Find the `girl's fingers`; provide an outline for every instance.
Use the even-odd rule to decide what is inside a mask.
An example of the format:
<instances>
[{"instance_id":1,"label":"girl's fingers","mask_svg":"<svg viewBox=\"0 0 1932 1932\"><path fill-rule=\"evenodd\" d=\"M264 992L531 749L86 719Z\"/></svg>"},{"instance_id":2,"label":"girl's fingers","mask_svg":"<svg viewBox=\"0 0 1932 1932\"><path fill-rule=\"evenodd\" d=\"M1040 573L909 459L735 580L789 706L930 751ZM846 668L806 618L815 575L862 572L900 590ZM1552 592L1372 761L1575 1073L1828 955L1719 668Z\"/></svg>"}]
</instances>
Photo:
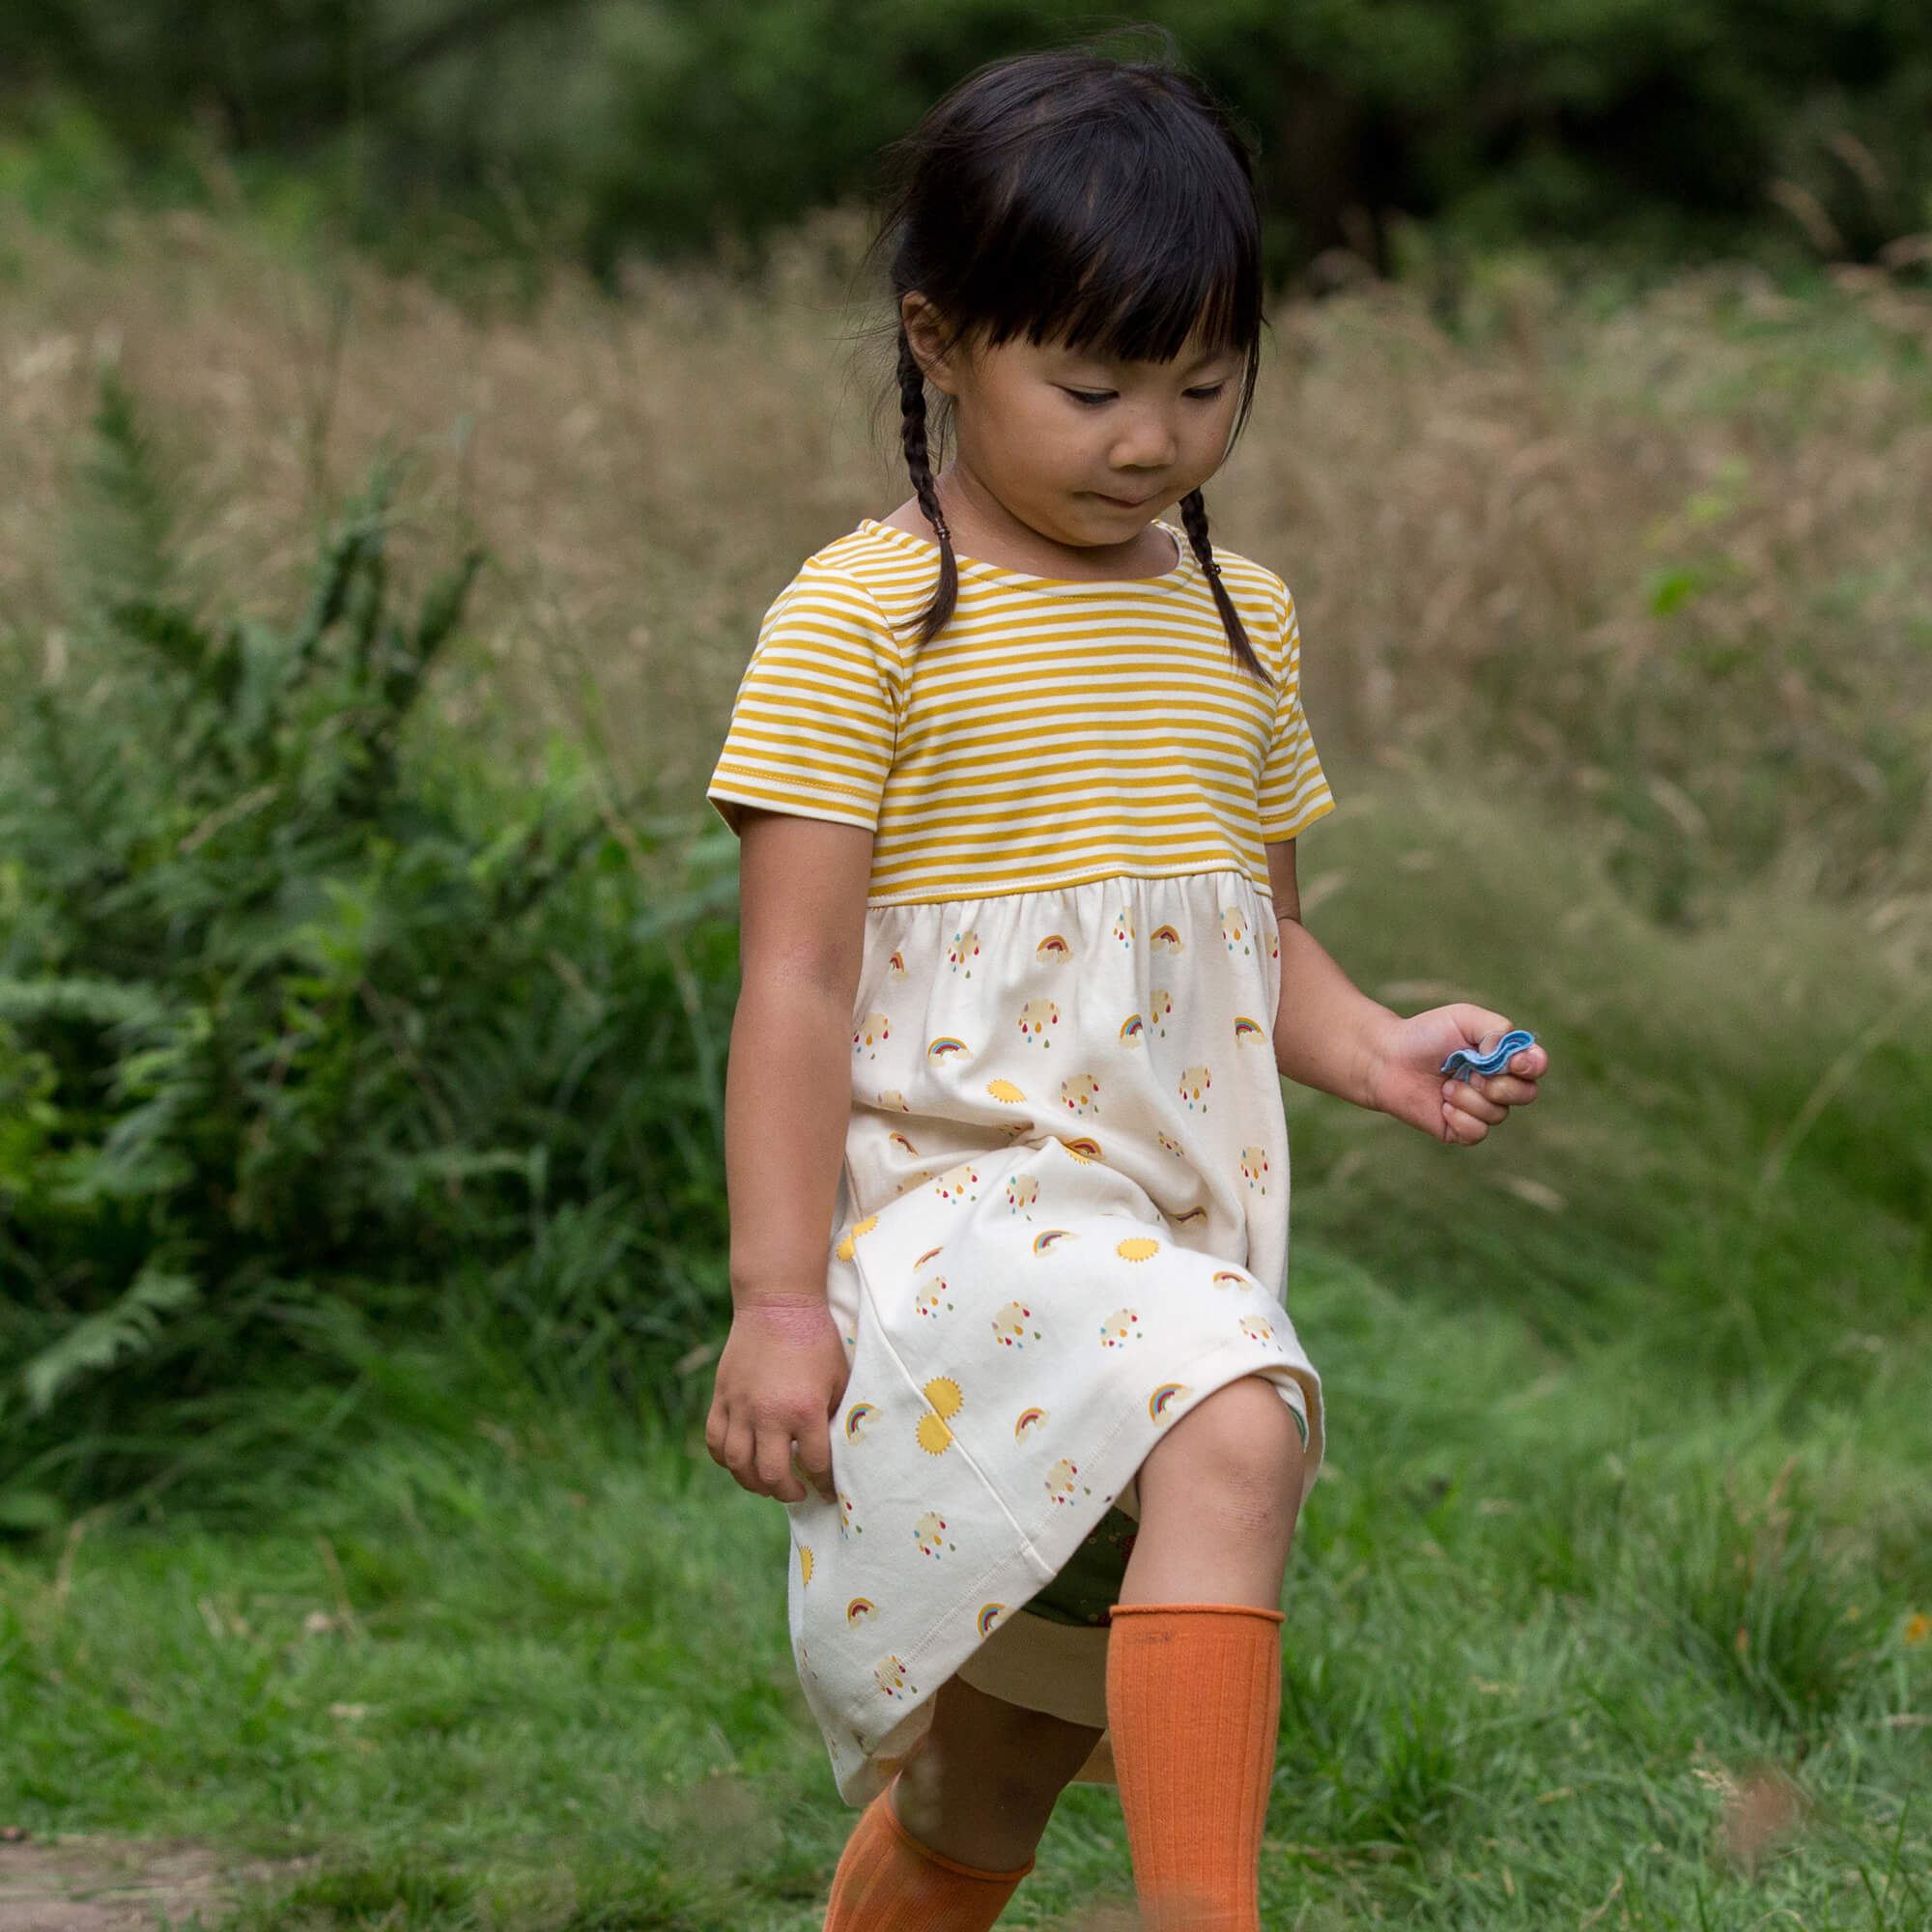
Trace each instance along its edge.
<instances>
[{"instance_id":1,"label":"girl's fingers","mask_svg":"<svg viewBox=\"0 0 1932 1932\"><path fill-rule=\"evenodd\" d=\"M1489 1125L1498 1124L1507 1118L1508 1108L1492 1100L1474 1083L1445 1082L1444 1099L1449 1105Z\"/></svg>"},{"instance_id":2,"label":"girl's fingers","mask_svg":"<svg viewBox=\"0 0 1932 1932\"><path fill-rule=\"evenodd\" d=\"M1445 1137L1453 1143L1465 1146L1475 1145L1487 1136L1488 1126L1459 1107L1444 1099L1443 1108Z\"/></svg>"},{"instance_id":3,"label":"girl's fingers","mask_svg":"<svg viewBox=\"0 0 1932 1932\"><path fill-rule=\"evenodd\" d=\"M751 1487L754 1442L753 1431L747 1423L734 1417L724 1429L719 1449L714 1453L714 1457L743 1487Z\"/></svg>"},{"instance_id":4,"label":"girl's fingers","mask_svg":"<svg viewBox=\"0 0 1932 1932\"><path fill-rule=\"evenodd\" d=\"M824 1421L814 1420L801 1435L798 1441L798 1463L806 1478L824 1499L833 1500L837 1496L833 1482L833 1467L829 1427Z\"/></svg>"},{"instance_id":5,"label":"girl's fingers","mask_svg":"<svg viewBox=\"0 0 1932 1932\"><path fill-rule=\"evenodd\" d=\"M789 1430L781 1427L775 1429L768 1426L758 1434L755 1467L760 1492L782 1501L803 1500L804 1489L792 1472L792 1443Z\"/></svg>"},{"instance_id":6,"label":"girl's fingers","mask_svg":"<svg viewBox=\"0 0 1932 1932\"><path fill-rule=\"evenodd\" d=\"M1507 1107L1530 1104L1537 1096L1537 1082L1533 1079L1507 1074L1500 1074L1480 1078L1474 1083L1488 1098Z\"/></svg>"}]
</instances>

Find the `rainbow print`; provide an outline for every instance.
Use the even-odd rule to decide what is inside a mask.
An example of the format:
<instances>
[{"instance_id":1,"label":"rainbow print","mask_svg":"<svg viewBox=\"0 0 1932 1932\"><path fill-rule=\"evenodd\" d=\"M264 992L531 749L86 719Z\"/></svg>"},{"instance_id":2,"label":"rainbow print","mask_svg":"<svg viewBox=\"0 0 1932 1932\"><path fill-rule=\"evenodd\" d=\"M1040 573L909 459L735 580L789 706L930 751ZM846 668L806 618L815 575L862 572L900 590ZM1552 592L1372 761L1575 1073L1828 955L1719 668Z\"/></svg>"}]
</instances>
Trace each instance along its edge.
<instances>
[{"instance_id":1,"label":"rainbow print","mask_svg":"<svg viewBox=\"0 0 1932 1932\"><path fill-rule=\"evenodd\" d=\"M978 1631L982 1639L988 1635L1006 1612L1007 1605L994 1602L982 1605L978 1615Z\"/></svg>"},{"instance_id":2,"label":"rainbow print","mask_svg":"<svg viewBox=\"0 0 1932 1932\"><path fill-rule=\"evenodd\" d=\"M1249 1038L1264 1039L1266 1036L1260 1024L1251 1018L1237 1016L1235 1023L1235 1037L1237 1045Z\"/></svg>"},{"instance_id":3,"label":"rainbow print","mask_svg":"<svg viewBox=\"0 0 1932 1932\"><path fill-rule=\"evenodd\" d=\"M1072 1237L1071 1231L1062 1230L1046 1230L1034 1238L1033 1251L1036 1255L1044 1254L1064 1240Z\"/></svg>"},{"instance_id":4,"label":"rainbow print","mask_svg":"<svg viewBox=\"0 0 1932 1932\"><path fill-rule=\"evenodd\" d=\"M1231 1286L1237 1289L1246 1289L1249 1285L1247 1278L1237 1272L1230 1270L1219 1270L1212 1276L1212 1285L1219 1287Z\"/></svg>"},{"instance_id":5,"label":"rainbow print","mask_svg":"<svg viewBox=\"0 0 1932 1932\"><path fill-rule=\"evenodd\" d=\"M860 1597L856 1597L847 1604L845 1614L849 1625L855 1627L876 1614L876 1605L869 1600Z\"/></svg>"},{"instance_id":6,"label":"rainbow print","mask_svg":"<svg viewBox=\"0 0 1932 1932\"><path fill-rule=\"evenodd\" d=\"M938 1257L943 1251L943 1246L937 1246L926 1251L918 1258L914 1264L916 1270Z\"/></svg>"},{"instance_id":7,"label":"rainbow print","mask_svg":"<svg viewBox=\"0 0 1932 1932\"><path fill-rule=\"evenodd\" d=\"M1014 1437L1016 1441L1021 1440L1047 1418L1047 1411L1037 1407L1030 1407L1021 1411L1014 1423Z\"/></svg>"},{"instance_id":8,"label":"rainbow print","mask_svg":"<svg viewBox=\"0 0 1932 1932\"><path fill-rule=\"evenodd\" d=\"M902 952L895 950L891 954L889 960L889 973L894 980L902 980L907 977L907 970Z\"/></svg>"},{"instance_id":9,"label":"rainbow print","mask_svg":"<svg viewBox=\"0 0 1932 1932\"><path fill-rule=\"evenodd\" d=\"M936 1062L951 1058L969 1055L970 1050L962 1040L949 1037L939 1037L929 1042L926 1052L927 1060Z\"/></svg>"},{"instance_id":10,"label":"rainbow print","mask_svg":"<svg viewBox=\"0 0 1932 1932\"><path fill-rule=\"evenodd\" d=\"M861 1403L856 1405L848 1411L844 1427L848 1440L857 1441L863 1439L864 1425L876 1413L874 1406Z\"/></svg>"},{"instance_id":11,"label":"rainbow print","mask_svg":"<svg viewBox=\"0 0 1932 1932\"><path fill-rule=\"evenodd\" d=\"M1100 1159L1102 1151L1098 1143L1090 1137L1079 1137L1063 1142L1064 1149L1077 1159L1092 1161Z\"/></svg>"},{"instance_id":12,"label":"rainbow print","mask_svg":"<svg viewBox=\"0 0 1932 1932\"><path fill-rule=\"evenodd\" d=\"M1177 1383L1165 1383L1156 1388L1150 1397L1149 1411L1151 1419L1156 1421L1162 1420L1171 1403L1191 1393L1189 1386Z\"/></svg>"},{"instance_id":13,"label":"rainbow print","mask_svg":"<svg viewBox=\"0 0 1932 1932\"><path fill-rule=\"evenodd\" d=\"M1069 949L1064 937L1058 934L1051 934L1039 942L1037 948L1037 957L1049 961L1063 961L1069 956Z\"/></svg>"},{"instance_id":14,"label":"rainbow print","mask_svg":"<svg viewBox=\"0 0 1932 1932\"><path fill-rule=\"evenodd\" d=\"M1207 1209L1202 1207L1197 1207L1173 1216L1177 1224L1186 1224L1207 1219Z\"/></svg>"},{"instance_id":15,"label":"rainbow print","mask_svg":"<svg viewBox=\"0 0 1932 1932\"><path fill-rule=\"evenodd\" d=\"M1124 1021L1120 1029L1119 1037L1123 1044L1134 1044L1139 1042L1145 1032L1143 1016L1135 1012Z\"/></svg>"},{"instance_id":16,"label":"rainbow print","mask_svg":"<svg viewBox=\"0 0 1932 1932\"><path fill-rule=\"evenodd\" d=\"M911 1155L917 1157L918 1150L903 1133L895 1131L889 1135L889 1141L897 1146Z\"/></svg>"},{"instance_id":17,"label":"rainbow print","mask_svg":"<svg viewBox=\"0 0 1932 1932\"><path fill-rule=\"evenodd\" d=\"M1164 923L1153 932L1149 943L1151 950L1178 952L1184 950L1184 943L1176 928Z\"/></svg>"}]
</instances>

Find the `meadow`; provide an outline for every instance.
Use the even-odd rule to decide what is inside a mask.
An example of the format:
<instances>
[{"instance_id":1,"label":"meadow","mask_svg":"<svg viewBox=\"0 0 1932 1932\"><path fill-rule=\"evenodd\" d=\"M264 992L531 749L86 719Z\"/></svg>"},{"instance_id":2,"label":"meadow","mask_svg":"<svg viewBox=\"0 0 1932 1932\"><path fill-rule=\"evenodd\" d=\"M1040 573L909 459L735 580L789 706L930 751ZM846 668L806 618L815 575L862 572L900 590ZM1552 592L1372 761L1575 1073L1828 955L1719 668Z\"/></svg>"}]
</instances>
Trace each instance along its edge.
<instances>
[{"instance_id":1,"label":"meadow","mask_svg":"<svg viewBox=\"0 0 1932 1932\"><path fill-rule=\"evenodd\" d=\"M1343 804L1301 852L1309 922L1368 989L1404 1009L1469 996L1538 1029L1557 1064L1542 1102L1466 1153L1292 1091L1296 1228L1289 1303L1329 1387L1333 1458L1306 1512L1285 1594L1283 1729L1263 1869L1269 1927L1906 1928L1932 1922L1932 299L1866 270L1787 289L1740 268L1642 287L1558 277L1524 257L1495 259L1447 313L1422 274L1279 311L1256 420L1209 500L1219 536L1279 567L1298 597L1312 723ZM676 1298L714 1337L640 1385L641 1328L536 1319L558 1276L466 1271L369 1285L355 1346L280 1357L235 1400L294 1423L191 1467L153 1390L113 1427L153 1436L168 1483L47 1474L0 1548L0 1828L163 1846L191 1839L237 1865L237 1926L806 1932L847 1832L784 1642L784 1524L708 1462L698 1434L720 1321L715 1218L692 1196L692 1257L595 1247L623 1296ZM831 216L798 233L759 276L635 274L614 300L572 279L467 300L235 224L184 215L121 223L87 246L22 223L0 232L0 627L14 655L0 718L38 704L140 740L88 600L82 505L98 464L103 367L138 405L162 494L156 536L183 609L283 621L385 441L401 464L388 524L397 573L417 585L473 542L484 567L399 755L464 798L478 838L525 794L588 802L617 852L598 888L633 917L687 884L622 856L651 841L704 878L718 864L696 802L758 611L810 547L902 495L870 426L871 349L854 336L858 226ZM1005 1922L1094 1931L1132 1921L1116 1796L1070 1790ZM729 945L695 943L666 1003L729 1003ZM0 853L0 940L17 951L35 897L23 860Z\"/></svg>"}]
</instances>

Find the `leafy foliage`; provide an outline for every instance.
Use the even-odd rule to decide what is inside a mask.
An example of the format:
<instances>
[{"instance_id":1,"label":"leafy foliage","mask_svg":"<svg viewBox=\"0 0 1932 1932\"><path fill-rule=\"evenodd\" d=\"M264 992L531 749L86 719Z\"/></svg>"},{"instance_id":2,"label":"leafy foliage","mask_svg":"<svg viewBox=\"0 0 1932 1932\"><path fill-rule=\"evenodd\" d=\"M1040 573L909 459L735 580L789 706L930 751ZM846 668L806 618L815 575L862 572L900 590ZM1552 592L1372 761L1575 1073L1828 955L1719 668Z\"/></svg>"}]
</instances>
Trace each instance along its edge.
<instances>
[{"instance_id":1,"label":"leafy foliage","mask_svg":"<svg viewBox=\"0 0 1932 1932\"><path fill-rule=\"evenodd\" d=\"M96 611L81 677L36 692L0 776L0 1490L81 1486L119 1483L170 1467L185 1430L239 1420L237 1390L298 1353L345 1371L423 1312L459 1258L492 1318L571 1358L635 1376L661 1368L709 1331L723 1293L718 1050L734 976L727 878L684 880L653 851L670 828L635 829L561 777L526 794L445 776L455 762L410 754L426 678L455 632L480 557L465 555L404 615L390 576L387 469L324 545L307 608L292 626L206 621L170 589L161 486L130 398L109 380L96 420Z\"/></svg>"},{"instance_id":2,"label":"leafy foliage","mask_svg":"<svg viewBox=\"0 0 1932 1932\"><path fill-rule=\"evenodd\" d=\"M870 159L945 89L984 60L1094 34L1099 15L1082 0L961 0L946 7L884 0L263 0L216 9L223 30L185 35L161 0L30 0L17 26L20 76L83 98L119 145L162 167L210 134L240 156L340 160L346 200L367 222L415 201L427 178L510 237L537 213L607 266L629 248L688 248L760 231L866 185ZM1265 9L1230 0L1165 0L1145 10L1258 132L1279 266L1337 245L1387 253L1386 213L1451 217L1490 242L1516 235L1733 246L1753 225L1798 246L1861 257L1932 222L1932 26L1923 11L1868 0L1596 0L1555 8L1509 0L1345 0Z\"/></svg>"}]
</instances>

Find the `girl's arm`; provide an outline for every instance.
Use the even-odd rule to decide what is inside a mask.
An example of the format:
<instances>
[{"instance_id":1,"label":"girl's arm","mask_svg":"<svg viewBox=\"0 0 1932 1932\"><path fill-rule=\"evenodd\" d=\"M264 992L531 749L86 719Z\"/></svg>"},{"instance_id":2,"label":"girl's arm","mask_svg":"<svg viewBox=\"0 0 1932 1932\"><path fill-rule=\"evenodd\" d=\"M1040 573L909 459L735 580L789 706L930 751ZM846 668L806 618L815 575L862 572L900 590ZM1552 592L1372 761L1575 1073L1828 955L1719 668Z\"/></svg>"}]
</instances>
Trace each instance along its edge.
<instances>
[{"instance_id":1,"label":"girl's arm","mask_svg":"<svg viewBox=\"0 0 1932 1932\"><path fill-rule=\"evenodd\" d=\"M747 808L742 810L740 858L741 987L733 1023L725 1084L725 1170L730 1217L730 1275L734 1306L824 1305L827 1248L851 1106L851 1038L853 1009L862 965L872 835L857 828Z\"/></svg>"},{"instance_id":2,"label":"girl's arm","mask_svg":"<svg viewBox=\"0 0 1932 1932\"><path fill-rule=\"evenodd\" d=\"M1280 928L1281 988L1274 1030L1276 1063L1283 1075L1369 1108L1388 1112L1440 1140L1473 1145L1507 1117L1508 1109L1535 1099L1537 1079L1548 1067L1548 1055L1536 1045L1512 1058L1509 1072L1464 1082L1445 1080L1438 1067L1455 1047L1492 1043L1511 1027L1507 1017L1463 1003L1405 1018L1362 993L1301 923L1293 839L1267 844L1274 905Z\"/></svg>"},{"instance_id":3,"label":"girl's arm","mask_svg":"<svg viewBox=\"0 0 1932 1932\"><path fill-rule=\"evenodd\" d=\"M719 1366L705 1440L712 1456L753 1492L796 1502L806 1492L791 1471L793 1442L805 1472L829 1495L831 1475L829 1420L843 1391L849 1366L826 1301L827 1254L851 1105L850 1044L853 1006L861 969L872 835L861 829L746 808L741 818L741 988L733 1023L725 1085L725 1170L730 1227L729 1271L735 1317Z\"/></svg>"}]
</instances>

